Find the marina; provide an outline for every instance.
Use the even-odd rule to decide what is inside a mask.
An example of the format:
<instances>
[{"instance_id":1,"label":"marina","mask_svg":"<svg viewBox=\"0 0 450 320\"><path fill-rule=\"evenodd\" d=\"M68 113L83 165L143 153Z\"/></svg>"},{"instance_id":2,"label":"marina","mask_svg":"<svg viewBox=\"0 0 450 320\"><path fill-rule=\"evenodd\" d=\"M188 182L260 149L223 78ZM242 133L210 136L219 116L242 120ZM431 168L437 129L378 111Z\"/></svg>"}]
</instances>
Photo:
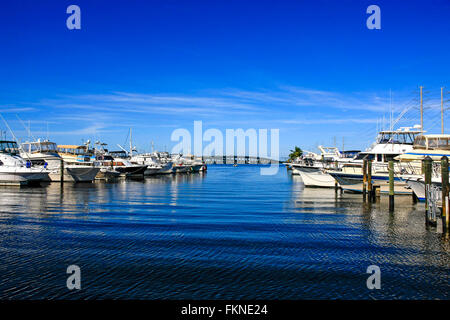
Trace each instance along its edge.
<instances>
[{"instance_id":1,"label":"marina","mask_svg":"<svg viewBox=\"0 0 450 320\"><path fill-rule=\"evenodd\" d=\"M1 2L0 143L0 302L21 308L16 304L68 304L65 309L78 311L86 299L131 313L141 304L146 315L164 315L163 319L292 319L308 312L328 311L336 318L335 306L342 306L346 317L357 304L385 313L380 304L342 300L450 300L450 67L449 59L450 1L428 0L363 2L349 1L132 1L80 0L76 2L5 0Z\"/></svg>"}]
</instances>

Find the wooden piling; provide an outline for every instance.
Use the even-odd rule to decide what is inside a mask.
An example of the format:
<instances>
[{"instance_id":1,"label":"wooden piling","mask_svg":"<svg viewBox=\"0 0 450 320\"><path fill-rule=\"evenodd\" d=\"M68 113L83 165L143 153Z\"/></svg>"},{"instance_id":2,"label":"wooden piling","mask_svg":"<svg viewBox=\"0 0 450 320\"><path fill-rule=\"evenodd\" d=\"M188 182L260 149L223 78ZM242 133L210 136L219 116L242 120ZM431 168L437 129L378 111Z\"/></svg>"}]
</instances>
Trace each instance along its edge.
<instances>
[{"instance_id":1,"label":"wooden piling","mask_svg":"<svg viewBox=\"0 0 450 320\"><path fill-rule=\"evenodd\" d=\"M60 161L60 182L63 183L64 183L64 161L62 158Z\"/></svg>"},{"instance_id":2,"label":"wooden piling","mask_svg":"<svg viewBox=\"0 0 450 320\"><path fill-rule=\"evenodd\" d=\"M368 160L367 165L367 181L368 191L369 201L372 202L373 202L375 197L374 198L372 179L372 160Z\"/></svg>"},{"instance_id":3,"label":"wooden piling","mask_svg":"<svg viewBox=\"0 0 450 320\"><path fill-rule=\"evenodd\" d=\"M367 174L367 159L364 159L363 162L363 194L363 200L366 201L366 192Z\"/></svg>"},{"instance_id":4,"label":"wooden piling","mask_svg":"<svg viewBox=\"0 0 450 320\"><path fill-rule=\"evenodd\" d=\"M443 230L448 232L449 228L449 219L448 210L447 206L446 199L449 195L449 162L448 157L444 156L441 159L441 167L442 189L442 218Z\"/></svg>"},{"instance_id":5,"label":"wooden piling","mask_svg":"<svg viewBox=\"0 0 450 320\"><path fill-rule=\"evenodd\" d=\"M394 191L395 193L394 186L394 163L391 159L388 164L389 172L389 210L392 211L394 210L394 205L395 207L394 200Z\"/></svg>"},{"instance_id":6,"label":"wooden piling","mask_svg":"<svg viewBox=\"0 0 450 320\"><path fill-rule=\"evenodd\" d=\"M428 215L429 213L428 195L428 191L430 188L431 184L432 164L432 159L428 156L426 157L425 157L423 161L424 163L424 170L425 190L425 221L427 225L430 223Z\"/></svg>"}]
</instances>

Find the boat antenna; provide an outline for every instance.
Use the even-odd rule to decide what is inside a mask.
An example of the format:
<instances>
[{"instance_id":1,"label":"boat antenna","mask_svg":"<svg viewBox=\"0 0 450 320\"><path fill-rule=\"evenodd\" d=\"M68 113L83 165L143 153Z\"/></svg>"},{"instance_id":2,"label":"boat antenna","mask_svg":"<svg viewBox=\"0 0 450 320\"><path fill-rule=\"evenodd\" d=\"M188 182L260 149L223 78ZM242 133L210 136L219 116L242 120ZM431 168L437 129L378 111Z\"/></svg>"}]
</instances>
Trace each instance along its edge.
<instances>
[{"instance_id":1,"label":"boat antenna","mask_svg":"<svg viewBox=\"0 0 450 320\"><path fill-rule=\"evenodd\" d=\"M392 97L392 89L390 89L390 131L393 131L393 114Z\"/></svg>"},{"instance_id":2,"label":"boat antenna","mask_svg":"<svg viewBox=\"0 0 450 320\"><path fill-rule=\"evenodd\" d=\"M444 87L441 87L441 133L443 136L444 132L444 115L443 98L443 91Z\"/></svg>"},{"instance_id":3,"label":"boat antenna","mask_svg":"<svg viewBox=\"0 0 450 320\"><path fill-rule=\"evenodd\" d=\"M34 141L38 140L32 135L30 128L30 126L26 127L26 126L19 116L16 114L17 119L18 119L25 129L26 130L28 131L28 136L32 138L33 138Z\"/></svg>"},{"instance_id":4,"label":"boat antenna","mask_svg":"<svg viewBox=\"0 0 450 320\"><path fill-rule=\"evenodd\" d=\"M17 144L19 148L19 150L22 150L27 156L29 159L28 153L24 150L19 142L19 141L12 130L9 126L7 122L4 118L2 114L0 114L0 116L8 129L10 132L14 140ZM6 134L5 135L6 137Z\"/></svg>"},{"instance_id":5,"label":"boat antenna","mask_svg":"<svg viewBox=\"0 0 450 320\"><path fill-rule=\"evenodd\" d=\"M17 143L18 141L16 137L13 132L9 126L7 122L4 118L3 115L0 114L0 116L8 129L10 132L13 138Z\"/></svg>"},{"instance_id":6,"label":"boat antenna","mask_svg":"<svg viewBox=\"0 0 450 320\"><path fill-rule=\"evenodd\" d=\"M129 136L130 134L130 142L129 140L130 144L130 157L132 157L132 153L133 149L132 144L132 129L130 126Z\"/></svg>"},{"instance_id":7,"label":"boat antenna","mask_svg":"<svg viewBox=\"0 0 450 320\"><path fill-rule=\"evenodd\" d=\"M422 132L424 130L423 123L423 86L420 86L420 112L421 124L421 128Z\"/></svg>"}]
</instances>

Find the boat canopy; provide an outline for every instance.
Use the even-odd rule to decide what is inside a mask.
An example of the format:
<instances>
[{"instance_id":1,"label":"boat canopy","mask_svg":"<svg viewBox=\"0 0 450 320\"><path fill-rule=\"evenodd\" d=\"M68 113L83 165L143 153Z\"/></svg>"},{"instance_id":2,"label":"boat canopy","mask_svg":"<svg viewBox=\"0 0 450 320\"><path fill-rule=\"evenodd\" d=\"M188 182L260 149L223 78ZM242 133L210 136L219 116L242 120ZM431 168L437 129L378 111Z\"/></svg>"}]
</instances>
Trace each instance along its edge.
<instances>
[{"instance_id":1,"label":"boat canopy","mask_svg":"<svg viewBox=\"0 0 450 320\"><path fill-rule=\"evenodd\" d=\"M22 143L22 149L26 152L30 153L43 152L56 152L57 148L56 143L48 141L37 141L35 142L28 142Z\"/></svg>"},{"instance_id":2,"label":"boat canopy","mask_svg":"<svg viewBox=\"0 0 450 320\"><path fill-rule=\"evenodd\" d=\"M0 152L2 153L6 153L14 155L19 154L19 148L16 142L14 141L0 141Z\"/></svg>"},{"instance_id":3,"label":"boat canopy","mask_svg":"<svg viewBox=\"0 0 450 320\"><path fill-rule=\"evenodd\" d=\"M395 131L381 131L378 136L377 139L376 143L381 144L402 144L413 145L415 138L423 132L419 131L406 131L399 130Z\"/></svg>"},{"instance_id":4,"label":"boat canopy","mask_svg":"<svg viewBox=\"0 0 450 320\"><path fill-rule=\"evenodd\" d=\"M437 149L446 150L450 150L450 135L440 135L436 134L434 135L423 135L416 137L415 141L414 142L414 149L420 149L433 150Z\"/></svg>"}]
</instances>

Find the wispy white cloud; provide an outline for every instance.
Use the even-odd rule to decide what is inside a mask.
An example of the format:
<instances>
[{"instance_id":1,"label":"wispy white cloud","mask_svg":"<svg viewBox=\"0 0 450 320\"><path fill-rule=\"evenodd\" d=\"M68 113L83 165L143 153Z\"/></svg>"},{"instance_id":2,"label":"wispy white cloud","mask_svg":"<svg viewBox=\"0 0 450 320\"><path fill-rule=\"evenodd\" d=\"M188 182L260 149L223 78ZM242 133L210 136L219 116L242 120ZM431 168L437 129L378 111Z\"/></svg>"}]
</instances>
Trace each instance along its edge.
<instances>
[{"instance_id":1,"label":"wispy white cloud","mask_svg":"<svg viewBox=\"0 0 450 320\"><path fill-rule=\"evenodd\" d=\"M22 107L4 106L0 106L0 113L17 113L26 112L35 111L35 109L30 107Z\"/></svg>"},{"instance_id":2,"label":"wispy white cloud","mask_svg":"<svg viewBox=\"0 0 450 320\"><path fill-rule=\"evenodd\" d=\"M327 109L352 110L364 112L386 112L389 108L389 97L374 93L343 93L302 88L287 86L272 90L250 90L228 89L209 91L190 95L168 94L151 94L120 92L116 92L105 94L89 94L63 97L59 99L49 99L38 102L37 104L68 110L84 110L92 112L103 112L112 114L123 113L169 114L176 117L194 114L204 117L211 117L223 115L231 115L235 117L261 114L263 112L288 112L297 113L314 108L326 112Z\"/></svg>"}]
</instances>

